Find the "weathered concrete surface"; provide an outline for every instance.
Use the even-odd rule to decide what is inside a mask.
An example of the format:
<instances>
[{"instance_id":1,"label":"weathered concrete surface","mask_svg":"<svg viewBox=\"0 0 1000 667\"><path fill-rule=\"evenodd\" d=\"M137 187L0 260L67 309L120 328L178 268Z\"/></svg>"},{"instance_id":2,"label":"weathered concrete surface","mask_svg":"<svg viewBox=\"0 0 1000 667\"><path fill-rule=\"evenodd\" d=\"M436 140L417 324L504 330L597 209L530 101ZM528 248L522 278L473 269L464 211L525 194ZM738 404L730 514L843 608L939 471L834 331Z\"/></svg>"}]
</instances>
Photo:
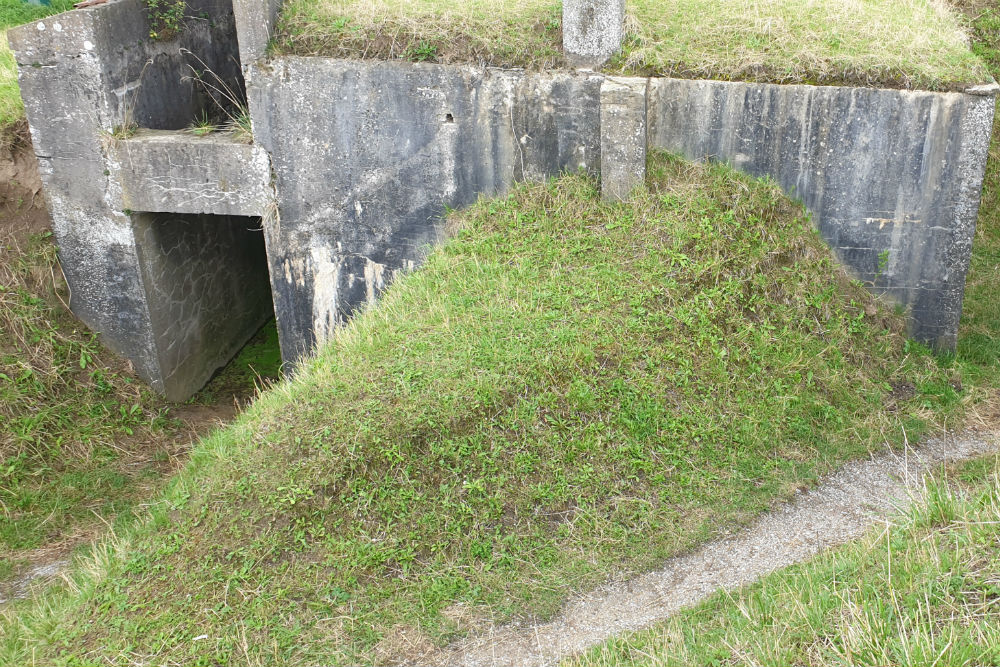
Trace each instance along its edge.
<instances>
[{"instance_id":1,"label":"weathered concrete surface","mask_svg":"<svg viewBox=\"0 0 1000 667\"><path fill-rule=\"evenodd\" d=\"M265 56L268 44L275 31L278 16L283 0L233 0L233 10L235 15L239 40L240 59L245 66L257 61Z\"/></svg>"},{"instance_id":2,"label":"weathered concrete surface","mask_svg":"<svg viewBox=\"0 0 1000 667\"><path fill-rule=\"evenodd\" d=\"M605 199L616 201L625 201L633 190L645 182L647 155L647 90L650 79L640 78L609 78L604 81L601 91L601 131L602 145L601 174L602 194Z\"/></svg>"},{"instance_id":3,"label":"weathered concrete surface","mask_svg":"<svg viewBox=\"0 0 1000 667\"><path fill-rule=\"evenodd\" d=\"M564 170L585 169L595 174L600 168L600 75L563 73L544 75L466 67L285 57L251 70L249 93L258 141L271 155L278 194L279 223L267 225L269 257L284 360L293 361L322 341L357 308L374 300L397 272L417 266L441 236L444 208L471 205L479 195L503 192L516 180L545 178Z\"/></svg>"},{"instance_id":4,"label":"weathered concrete surface","mask_svg":"<svg viewBox=\"0 0 1000 667\"><path fill-rule=\"evenodd\" d=\"M272 198L270 164L267 154L260 147L246 144L226 133L216 133L201 137L182 132L141 130L134 137L115 143L117 160L119 164L124 208L135 211L250 216L262 217Z\"/></svg>"},{"instance_id":5,"label":"weathered concrete surface","mask_svg":"<svg viewBox=\"0 0 1000 667\"><path fill-rule=\"evenodd\" d=\"M621 50L625 32L625 0L563 0L563 46L567 57L573 65L597 68L607 62L610 58Z\"/></svg>"},{"instance_id":6,"label":"weathered concrete surface","mask_svg":"<svg viewBox=\"0 0 1000 667\"><path fill-rule=\"evenodd\" d=\"M691 159L711 158L725 161L752 175L773 177L785 190L802 199L827 242L857 277L908 309L913 336L940 349L953 350L955 345L994 112L992 89L981 89L982 95L933 93L867 89L654 79L650 84L649 145L681 153Z\"/></svg>"},{"instance_id":7,"label":"weathered concrete surface","mask_svg":"<svg viewBox=\"0 0 1000 667\"><path fill-rule=\"evenodd\" d=\"M224 76L235 51L234 20L225 0L196 0L188 3L193 17L207 15L209 19L191 18L188 29L171 42L151 42L142 0L121 0L106 5L65 13L11 30L8 36L18 64L20 84L64 270L72 292L70 307L108 346L132 361L138 373L156 388L164 385L153 324L130 218L125 214L111 130L131 120L146 127L169 129L183 127L211 101L189 81L183 81L191 57L184 49L197 54Z\"/></svg>"},{"instance_id":8,"label":"weathered concrete surface","mask_svg":"<svg viewBox=\"0 0 1000 667\"><path fill-rule=\"evenodd\" d=\"M170 400L184 401L204 386L216 370L226 364L273 314L264 238L259 218L144 213L133 215L135 243L150 315L160 376L152 385Z\"/></svg>"}]
</instances>

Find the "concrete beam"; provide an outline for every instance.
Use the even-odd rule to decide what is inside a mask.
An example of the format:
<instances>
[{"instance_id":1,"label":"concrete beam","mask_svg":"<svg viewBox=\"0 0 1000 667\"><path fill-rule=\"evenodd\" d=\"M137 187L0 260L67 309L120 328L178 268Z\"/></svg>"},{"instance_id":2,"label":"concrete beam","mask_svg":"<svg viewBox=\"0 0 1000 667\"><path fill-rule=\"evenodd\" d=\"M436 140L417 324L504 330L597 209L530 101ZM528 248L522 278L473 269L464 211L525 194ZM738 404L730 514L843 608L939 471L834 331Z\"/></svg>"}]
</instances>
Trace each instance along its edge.
<instances>
[{"instance_id":1,"label":"concrete beam","mask_svg":"<svg viewBox=\"0 0 1000 667\"><path fill-rule=\"evenodd\" d=\"M625 0L563 0L563 47L569 61L575 66L596 68L601 66L621 50L624 38Z\"/></svg>"},{"instance_id":2,"label":"concrete beam","mask_svg":"<svg viewBox=\"0 0 1000 667\"><path fill-rule=\"evenodd\" d=\"M272 198L270 164L267 154L258 146L246 144L225 133L214 133L200 138L183 132L143 130L131 138L116 142L124 208L135 211L250 216L262 217Z\"/></svg>"},{"instance_id":3,"label":"concrete beam","mask_svg":"<svg viewBox=\"0 0 1000 667\"><path fill-rule=\"evenodd\" d=\"M625 201L634 189L644 183L646 175L647 147L647 90L650 80L642 78L606 78L601 87L601 173L602 195L606 200Z\"/></svg>"}]
</instances>

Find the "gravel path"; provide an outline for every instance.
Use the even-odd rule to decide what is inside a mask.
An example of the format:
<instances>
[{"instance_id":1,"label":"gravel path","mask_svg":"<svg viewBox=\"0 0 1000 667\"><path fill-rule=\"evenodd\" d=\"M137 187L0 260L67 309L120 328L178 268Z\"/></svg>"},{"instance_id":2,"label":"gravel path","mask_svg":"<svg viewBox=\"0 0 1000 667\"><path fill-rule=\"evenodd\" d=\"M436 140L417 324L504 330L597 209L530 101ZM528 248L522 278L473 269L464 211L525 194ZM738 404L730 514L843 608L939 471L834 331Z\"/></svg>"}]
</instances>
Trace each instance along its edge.
<instances>
[{"instance_id":1,"label":"gravel path","mask_svg":"<svg viewBox=\"0 0 1000 667\"><path fill-rule=\"evenodd\" d=\"M998 451L1000 443L995 435L966 434L933 440L903 453L887 453L866 461L850 463L786 505L762 517L755 525L740 533L709 544L692 553L669 561L664 568L627 582L608 586L571 600L558 618L543 624L500 627L418 659L415 664L456 667L552 665L624 631L640 629L656 623L722 589L731 590L754 581L775 570L805 560L826 549L853 540L922 493L924 475L931 467Z\"/></svg>"}]
</instances>

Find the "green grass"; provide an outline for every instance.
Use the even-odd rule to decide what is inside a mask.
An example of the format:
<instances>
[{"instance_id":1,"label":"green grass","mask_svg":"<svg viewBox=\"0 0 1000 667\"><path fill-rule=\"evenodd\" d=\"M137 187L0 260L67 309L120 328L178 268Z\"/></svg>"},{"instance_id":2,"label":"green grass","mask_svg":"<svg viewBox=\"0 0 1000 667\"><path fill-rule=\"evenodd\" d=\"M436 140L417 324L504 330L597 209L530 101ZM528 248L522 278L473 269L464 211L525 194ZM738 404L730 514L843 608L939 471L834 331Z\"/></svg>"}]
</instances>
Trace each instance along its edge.
<instances>
[{"instance_id":1,"label":"green grass","mask_svg":"<svg viewBox=\"0 0 1000 667\"><path fill-rule=\"evenodd\" d=\"M624 634L582 656L565 662L563 667L699 666L732 664L825 666L836 665L994 665L1000 663L1000 592L1000 465L995 457L971 462L953 473L955 478L931 480L927 486L927 500L861 540L823 555L813 561L781 571L732 594L721 593L652 630Z\"/></svg>"},{"instance_id":2,"label":"green grass","mask_svg":"<svg viewBox=\"0 0 1000 667\"><path fill-rule=\"evenodd\" d=\"M166 480L182 465L196 431L206 431L212 425L186 426L175 417L178 407L165 402L131 374L125 364L100 346L96 337L70 316L59 301L66 298L49 233L20 242L15 235L0 239L0 490L0 581L21 569L21 565L62 558L75 546L92 541L119 515L128 515L136 506L158 493ZM202 406L233 403L233 396L245 401L254 395L259 376L265 382L277 378L280 361L274 324L266 328L192 402ZM17 212L9 201L0 213L0 219Z\"/></svg>"},{"instance_id":3,"label":"green grass","mask_svg":"<svg viewBox=\"0 0 1000 667\"><path fill-rule=\"evenodd\" d=\"M102 525L98 517L110 518L147 497L159 479L176 468L175 454L190 441L169 414L168 406L124 372L124 366L99 347L95 336L83 330L61 307L52 288L58 271L54 248L47 236L35 236L22 245L12 237L0 240L0 423L0 562L22 561L37 550L54 551L99 532Z\"/></svg>"},{"instance_id":4,"label":"green grass","mask_svg":"<svg viewBox=\"0 0 1000 667\"><path fill-rule=\"evenodd\" d=\"M341 57L400 58L417 61L448 62L479 62L486 65L530 66L538 68L556 66L563 62L560 52L562 3L558 0L290 0L284 4L276 45L282 51L310 55L320 54Z\"/></svg>"},{"instance_id":5,"label":"green grass","mask_svg":"<svg viewBox=\"0 0 1000 667\"><path fill-rule=\"evenodd\" d=\"M651 164L649 190L627 204L603 203L592 180L576 174L545 185L520 185L508 199L482 202L452 220L461 231L420 270L393 285L380 305L359 317L291 381L265 393L235 425L204 442L144 526L123 533L78 570L76 594L8 612L0 656L12 664L31 654L44 662L342 664L382 661L455 637L477 622L556 612L569 593L648 568L726 529L741 525L849 458L864 456L961 408L950 378L923 349L905 341L902 321L844 275L803 215L773 184L755 182L720 166L695 166L659 155ZM908 382L918 387L913 399L896 401L891 388Z\"/></svg>"},{"instance_id":6,"label":"green grass","mask_svg":"<svg viewBox=\"0 0 1000 667\"><path fill-rule=\"evenodd\" d=\"M0 130L6 130L23 118L24 111L17 82L17 73L14 57L7 43L6 30L11 27L33 21L46 16L72 8L73 0L52 0L51 6L29 5L20 0L0 0Z\"/></svg>"},{"instance_id":7,"label":"green grass","mask_svg":"<svg viewBox=\"0 0 1000 667\"><path fill-rule=\"evenodd\" d=\"M989 80L984 66L971 52L958 17L942 0L738 0L629 0L626 47L605 70L617 73L667 75L694 78L891 86L904 88L955 89ZM561 52L561 3L556 0L490 0L289 0L285 5L275 46L282 53L443 62L470 62L489 65L540 69L565 65Z\"/></svg>"},{"instance_id":8,"label":"green grass","mask_svg":"<svg viewBox=\"0 0 1000 667\"><path fill-rule=\"evenodd\" d=\"M276 322L272 319L243 347L235 358L215 375L206 387L188 402L195 404L209 405L230 400L247 401L255 397L260 389L267 387L280 380L282 373L282 363Z\"/></svg>"},{"instance_id":9,"label":"green grass","mask_svg":"<svg viewBox=\"0 0 1000 667\"><path fill-rule=\"evenodd\" d=\"M996 547L1000 538L1000 466L994 457L966 463L954 476L960 485L932 483L928 502L897 521L891 529L775 575L731 596L722 594L646 633L626 634L566 663L566 667L596 667L606 665L711 665L735 662L766 665L905 664L976 665L1000 663L1000 601L1000 561ZM1000 274L1000 114L994 130L966 294L956 363L966 380L990 392L989 402L977 408L991 429L998 425L996 392L1000 387L1000 301L997 297L997 281ZM1000 9L976 0L958 3L966 9L974 37L973 49L996 76L1000 76Z\"/></svg>"}]
</instances>

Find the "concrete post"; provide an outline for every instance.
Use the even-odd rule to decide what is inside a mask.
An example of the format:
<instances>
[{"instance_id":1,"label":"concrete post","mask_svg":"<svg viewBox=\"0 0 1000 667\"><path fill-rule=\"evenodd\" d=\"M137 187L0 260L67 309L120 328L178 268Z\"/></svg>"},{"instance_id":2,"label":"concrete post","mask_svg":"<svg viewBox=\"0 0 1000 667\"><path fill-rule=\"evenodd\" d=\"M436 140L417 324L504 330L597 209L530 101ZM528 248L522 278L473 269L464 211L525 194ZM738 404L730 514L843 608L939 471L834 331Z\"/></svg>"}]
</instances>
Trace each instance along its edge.
<instances>
[{"instance_id":1,"label":"concrete post","mask_svg":"<svg viewBox=\"0 0 1000 667\"><path fill-rule=\"evenodd\" d=\"M597 68L604 64L621 49L624 37L625 0L563 0L563 40L564 50L570 62L576 66Z\"/></svg>"},{"instance_id":2,"label":"concrete post","mask_svg":"<svg viewBox=\"0 0 1000 667\"><path fill-rule=\"evenodd\" d=\"M241 62L245 67L265 56L268 45L274 33L279 12L282 4L282 0L233 0L232 6L237 26Z\"/></svg>"},{"instance_id":3,"label":"concrete post","mask_svg":"<svg viewBox=\"0 0 1000 667\"><path fill-rule=\"evenodd\" d=\"M606 200L625 201L634 189L644 183L646 175L647 145L647 96L648 80L637 78L608 78L603 82L601 91L602 195Z\"/></svg>"}]
</instances>

